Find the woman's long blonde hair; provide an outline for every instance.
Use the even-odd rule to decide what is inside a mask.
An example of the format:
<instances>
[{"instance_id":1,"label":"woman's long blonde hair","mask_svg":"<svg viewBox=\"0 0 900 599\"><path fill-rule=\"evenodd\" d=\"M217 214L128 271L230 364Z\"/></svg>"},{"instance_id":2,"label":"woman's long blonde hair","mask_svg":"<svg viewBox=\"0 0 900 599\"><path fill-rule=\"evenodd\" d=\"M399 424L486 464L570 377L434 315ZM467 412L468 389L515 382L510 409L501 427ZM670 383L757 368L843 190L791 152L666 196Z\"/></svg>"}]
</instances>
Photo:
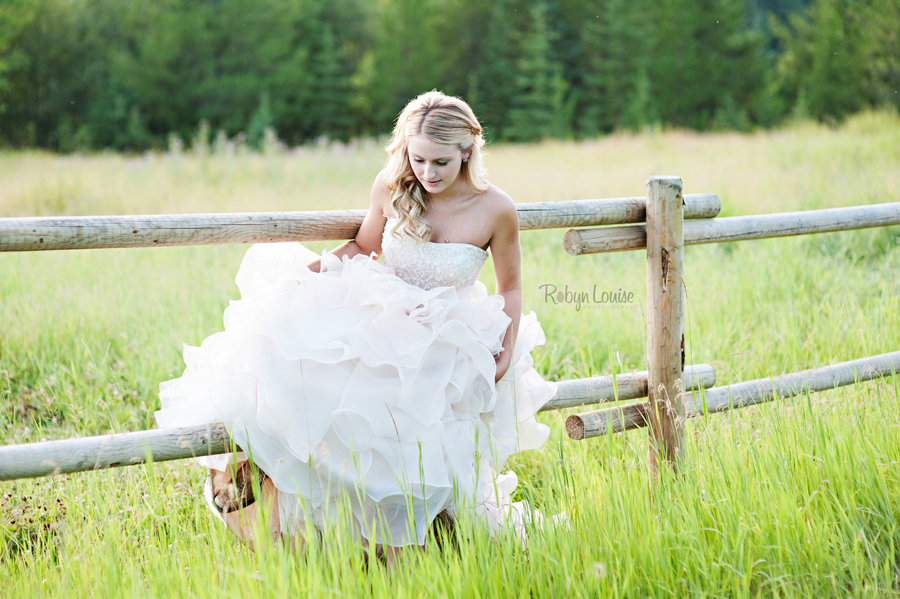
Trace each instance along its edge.
<instances>
[{"instance_id":1,"label":"woman's long blonde hair","mask_svg":"<svg viewBox=\"0 0 900 599\"><path fill-rule=\"evenodd\" d=\"M485 178L482 149L485 143L482 128L469 105L460 98L448 96L435 90L422 94L410 101L399 115L387 150L389 155L385 171L384 184L391 193L391 205L398 218L391 232L395 237L400 238L400 231L404 231L421 241L431 237L432 228L424 219L428 194L416 177L409 162L408 153L408 138L413 135L424 135L433 142L454 145L464 154L469 153L467 160L461 163L460 175L470 188L479 192L487 190L489 185Z\"/></svg>"}]
</instances>

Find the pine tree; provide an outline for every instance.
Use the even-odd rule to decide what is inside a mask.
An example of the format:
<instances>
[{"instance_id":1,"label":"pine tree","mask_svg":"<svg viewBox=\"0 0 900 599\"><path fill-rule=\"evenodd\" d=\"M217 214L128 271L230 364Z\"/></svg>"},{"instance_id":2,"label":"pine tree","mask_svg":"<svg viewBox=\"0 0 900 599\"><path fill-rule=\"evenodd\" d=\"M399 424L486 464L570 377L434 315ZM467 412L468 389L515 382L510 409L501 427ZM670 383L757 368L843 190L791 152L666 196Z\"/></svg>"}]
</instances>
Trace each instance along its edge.
<instances>
[{"instance_id":1,"label":"pine tree","mask_svg":"<svg viewBox=\"0 0 900 599\"><path fill-rule=\"evenodd\" d=\"M436 0L384 0L376 27L376 37L369 92L373 111L373 120L378 131L388 131L397 114L410 99L433 88L442 89L447 57L443 49L433 41L438 37L437 20L441 13L441 3Z\"/></svg>"},{"instance_id":2,"label":"pine tree","mask_svg":"<svg viewBox=\"0 0 900 599\"><path fill-rule=\"evenodd\" d=\"M338 45L330 25L326 23L322 27L320 43L314 48L310 66L312 76L309 113L318 134L346 140L351 133L353 126L350 104L352 92L350 78L345 66L345 54L342 47Z\"/></svg>"},{"instance_id":3,"label":"pine tree","mask_svg":"<svg viewBox=\"0 0 900 599\"><path fill-rule=\"evenodd\" d=\"M656 28L654 14L655 3L649 0L607 0L596 8L597 14L587 20L582 30L582 42L584 49L585 80L583 102L584 106L579 112L579 128L581 133L588 136L622 127L636 130L659 119L649 73Z\"/></svg>"},{"instance_id":4,"label":"pine tree","mask_svg":"<svg viewBox=\"0 0 900 599\"><path fill-rule=\"evenodd\" d=\"M633 81L633 88L624 96L626 100L617 121L622 128L638 131L649 125L659 124L660 118L647 69L647 65L644 63L639 65Z\"/></svg>"},{"instance_id":5,"label":"pine tree","mask_svg":"<svg viewBox=\"0 0 900 599\"><path fill-rule=\"evenodd\" d=\"M886 64L876 59L896 36L896 30L883 37L878 35L878 24L890 19L890 2L879 3L881 10L872 10L874 3L848 0L817 0L811 4L807 17L795 15L788 19L788 26L773 21L773 28L779 40L785 48L778 65L778 84L781 95L792 105L799 116L811 116L823 119L839 119L867 105L878 103L869 91L874 89L873 66ZM894 8L894 23L900 25L899 11ZM893 61L895 69L900 67L900 52Z\"/></svg>"},{"instance_id":6,"label":"pine tree","mask_svg":"<svg viewBox=\"0 0 900 599\"><path fill-rule=\"evenodd\" d=\"M900 3L896 0L874 0L866 12L866 30L870 37L869 53L864 84L864 89L870 103L875 106L893 106L900 111Z\"/></svg>"},{"instance_id":7,"label":"pine tree","mask_svg":"<svg viewBox=\"0 0 900 599\"><path fill-rule=\"evenodd\" d=\"M99 73L104 63L104 57L91 42L92 21L79 3L56 0L35 0L24 5L18 2L0 7L1 44L7 48L0 55L0 108L0 136L17 145L33 145L58 149L64 144L65 151L86 150L93 140L93 132L85 118L93 98Z\"/></svg>"},{"instance_id":8,"label":"pine tree","mask_svg":"<svg viewBox=\"0 0 900 599\"><path fill-rule=\"evenodd\" d=\"M258 106L252 115L247 125L246 131L248 144L255 149L260 149L267 129L274 129L274 119L271 108L269 95L266 91L260 94Z\"/></svg>"},{"instance_id":9,"label":"pine tree","mask_svg":"<svg viewBox=\"0 0 900 599\"><path fill-rule=\"evenodd\" d=\"M860 109L865 103L863 92L867 53L867 38L861 27L862 15L856 0L819 0L810 7L810 15L815 33L810 50L812 61L810 70L805 73L803 87L809 111L813 116L839 118Z\"/></svg>"},{"instance_id":10,"label":"pine tree","mask_svg":"<svg viewBox=\"0 0 900 599\"><path fill-rule=\"evenodd\" d=\"M513 30L506 0L497 0L492 2L486 16L485 34L476 52L467 82L467 97L484 128L486 137L490 140L500 139L504 134L504 129L509 123L509 111L510 99L515 88L515 75L512 67L513 61L511 54Z\"/></svg>"},{"instance_id":11,"label":"pine tree","mask_svg":"<svg viewBox=\"0 0 900 599\"><path fill-rule=\"evenodd\" d=\"M564 101L567 84L563 77L561 65L552 58L550 33L547 27L547 6L542 2L536 2L530 11L531 29L522 36L519 46L520 56L516 64L515 93L511 100L510 121L504 130L504 138L511 141L535 141L550 137L563 138L567 133L567 124L564 119Z\"/></svg>"},{"instance_id":12,"label":"pine tree","mask_svg":"<svg viewBox=\"0 0 900 599\"><path fill-rule=\"evenodd\" d=\"M611 131L615 116L612 107L608 104L609 88L613 82L607 74L607 66L610 60L607 30L608 26L607 21L610 17L609 0L597 3L594 15L587 14L580 31L581 43L581 65L583 72L581 85L577 92L578 98L574 125L578 135L584 137L592 137L602 133Z\"/></svg>"},{"instance_id":13,"label":"pine tree","mask_svg":"<svg viewBox=\"0 0 900 599\"><path fill-rule=\"evenodd\" d=\"M254 142L271 126L292 145L323 135L338 137L385 132L408 99L432 88L466 97L484 123L488 139L531 140L575 134L587 136L659 122L695 128L744 129L774 123L789 110L831 121L868 106L900 105L900 2L893 0L377 0L258 0L249 11L245 0L164 0L123 3L119 0L0 0L0 143L78 150L91 146L131 151L164 144L170 133L187 140L202 120L231 138L250 124ZM766 23L761 18L769 10L777 15Z\"/></svg>"},{"instance_id":14,"label":"pine tree","mask_svg":"<svg viewBox=\"0 0 900 599\"><path fill-rule=\"evenodd\" d=\"M8 120L3 117L8 108L8 104L15 96L10 75L15 79L15 72L22 68L24 63L27 59L20 46L19 34L30 22L34 17L34 5L23 0L9 0L0 7L0 142L5 138L10 141L16 134Z\"/></svg>"},{"instance_id":15,"label":"pine tree","mask_svg":"<svg viewBox=\"0 0 900 599\"><path fill-rule=\"evenodd\" d=\"M764 53L765 36L747 26L743 0L666 0L658 5L656 42L652 60L649 66L650 80L662 120L668 123L698 129L710 128L718 111L729 102L733 102L736 110L746 112L759 101L757 96L765 87L766 59Z\"/></svg>"}]
</instances>

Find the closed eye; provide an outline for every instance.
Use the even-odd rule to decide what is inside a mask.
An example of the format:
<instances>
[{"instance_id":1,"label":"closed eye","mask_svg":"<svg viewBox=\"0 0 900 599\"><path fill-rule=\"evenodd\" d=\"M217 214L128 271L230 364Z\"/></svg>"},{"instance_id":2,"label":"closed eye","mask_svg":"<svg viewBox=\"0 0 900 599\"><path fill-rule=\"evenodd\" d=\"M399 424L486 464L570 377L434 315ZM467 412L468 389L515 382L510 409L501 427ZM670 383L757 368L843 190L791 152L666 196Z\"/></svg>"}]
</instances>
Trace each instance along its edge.
<instances>
[{"instance_id":1,"label":"closed eye","mask_svg":"<svg viewBox=\"0 0 900 599\"><path fill-rule=\"evenodd\" d=\"M436 164L440 166L444 166L448 164L449 162L448 160L445 160L441 161L436 161ZM420 158L413 158L413 161L417 163L423 163L426 161Z\"/></svg>"}]
</instances>

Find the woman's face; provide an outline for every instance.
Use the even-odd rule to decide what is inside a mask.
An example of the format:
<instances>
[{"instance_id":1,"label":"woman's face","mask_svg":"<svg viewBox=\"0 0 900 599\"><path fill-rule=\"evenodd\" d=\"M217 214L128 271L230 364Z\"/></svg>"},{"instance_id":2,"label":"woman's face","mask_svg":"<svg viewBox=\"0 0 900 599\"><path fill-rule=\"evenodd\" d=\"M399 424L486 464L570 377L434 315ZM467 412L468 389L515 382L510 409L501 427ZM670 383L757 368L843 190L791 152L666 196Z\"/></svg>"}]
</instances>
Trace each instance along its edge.
<instances>
[{"instance_id":1,"label":"woman's face","mask_svg":"<svg viewBox=\"0 0 900 599\"><path fill-rule=\"evenodd\" d=\"M438 194L450 188L456 180L460 172L463 154L455 145L443 144L435 142L423 135L413 135L408 138L408 158L414 174L426 190L431 194Z\"/></svg>"}]
</instances>

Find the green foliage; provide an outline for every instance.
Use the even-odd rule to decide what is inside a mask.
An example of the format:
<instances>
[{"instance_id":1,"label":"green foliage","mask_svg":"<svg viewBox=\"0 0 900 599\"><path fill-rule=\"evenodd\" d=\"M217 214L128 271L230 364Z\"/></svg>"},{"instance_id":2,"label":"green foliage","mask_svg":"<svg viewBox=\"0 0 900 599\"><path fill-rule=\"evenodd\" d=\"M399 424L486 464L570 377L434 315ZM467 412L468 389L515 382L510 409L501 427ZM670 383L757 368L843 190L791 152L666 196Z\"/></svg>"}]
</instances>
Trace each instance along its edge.
<instances>
[{"instance_id":1,"label":"green foliage","mask_svg":"<svg viewBox=\"0 0 900 599\"><path fill-rule=\"evenodd\" d=\"M389 130L397 114L412 97L434 88L442 89L444 72L448 54L435 42L438 35L438 22L433 16L442 11L442 4L437 0L384 0L377 18L376 43L373 65L373 79L369 90L373 112L372 125L379 131Z\"/></svg>"},{"instance_id":2,"label":"green foliage","mask_svg":"<svg viewBox=\"0 0 900 599\"><path fill-rule=\"evenodd\" d=\"M871 37L865 72L864 89L870 106L893 106L900 112L900 3L896 0L872 0L871 7L868 12L864 29Z\"/></svg>"},{"instance_id":3,"label":"green foliage","mask_svg":"<svg viewBox=\"0 0 900 599\"><path fill-rule=\"evenodd\" d=\"M260 96L259 104L251 117L246 129L247 133L247 140L249 145L259 150L264 139L266 130L272 128L274 120L270 105L269 96L267 92L263 92Z\"/></svg>"},{"instance_id":4,"label":"green foliage","mask_svg":"<svg viewBox=\"0 0 900 599\"><path fill-rule=\"evenodd\" d=\"M509 122L504 129L504 138L513 141L535 141L552 137L560 138L566 135L567 127L563 111L567 85L562 73L562 65L553 58L551 46L552 34L548 29L547 16L547 5L539 0L531 8L531 29L522 35L519 47L520 52L515 71L515 91L511 99Z\"/></svg>"},{"instance_id":5,"label":"green foliage","mask_svg":"<svg viewBox=\"0 0 900 599\"><path fill-rule=\"evenodd\" d=\"M326 24L321 31L321 39L311 62L311 90L308 113L311 130L338 139L347 140L353 131L354 126L351 110L351 96L352 92L350 75L347 69L346 51L338 44L331 26Z\"/></svg>"},{"instance_id":6,"label":"green foliage","mask_svg":"<svg viewBox=\"0 0 900 599\"><path fill-rule=\"evenodd\" d=\"M822 117L828 116L839 118L860 108L863 102L862 89L866 41L860 26L860 15L854 8L857 3L840 0L819 0L811 6L808 23L797 16L793 21L797 37L789 41L792 45L785 54L785 60L795 60L795 67L803 66L802 70L796 70L788 75L796 79L793 84L797 94L803 94L804 108L811 116Z\"/></svg>"},{"instance_id":7,"label":"green foliage","mask_svg":"<svg viewBox=\"0 0 900 599\"><path fill-rule=\"evenodd\" d=\"M397 113L412 97L433 88L468 99L481 119L489 139L517 141L596 135L659 124L698 129L750 129L775 125L785 116L807 114L822 119L839 119L865 107L900 106L900 1L892 0L566 0L259 0L249 11L245 0L161 0L154 2L123 2L119 0L8 0L0 4L0 145L44 147L67 152L106 148L127 152L166 147L170 133L187 140L202 119L231 139L243 132L256 145L267 125L292 146L324 136L340 140L389 132ZM267 94L268 112L261 112L261 94Z\"/></svg>"},{"instance_id":8,"label":"green foliage","mask_svg":"<svg viewBox=\"0 0 900 599\"><path fill-rule=\"evenodd\" d=\"M0 5L0 117L4 112L5 103L11 88L9 73L21 67L22 61L28 59L17 44L19 33L29 22L34 17L33 4L25 0L9 0Z\"/></svg>"},{"instance_id":9,"label":"green foliage","mask_svg":"<svg viewBox=\"0 0 900 599\"><path fill-rule=\"evenodd\" d=\"M584 60L584 74L579 97L576 124L579 134L589 137L621 127L637 130L646 125L657 122L659 117L648 70L653 57L647 42L655 38L656 24L651 17L654 3L649 0L607 0L598 4L595 14L583 14L584 24L581 30L581 43Z\"/></svg>"},{"instance_id":10,"label":"green foliage","mask_svg":"<svg viewBox=\"0 0 900 599\"><path fill-rule=\"evenodd\" d=\"M506 0L499 0L488 4L488 10L481 13L469 12L469 22L463 31L466 41L466 52L468 60L459 62L463 65L460 84L466 91L466 96L483 126L487 139L496 140L503 137L505 125L510 122L508 98L515 85L513 42L514 26L512 9Z\"/></svg>"},{"instance_id":11,"label":"green foliage","mask_svg":"<svg viewBox=\"0 0 900 599\"><path fill-rule=\"evenodd\" d=\"M764 88L765 58L763 52L764 36L745 27L744 6L740 0L667 0L662 3L658 16L658 26L654 56L649 68L655 98L664 122L697 129L709 129L718 111L730 110L726 103L730 102L732 111L749 111L755 96Z\"/></svg>"},{"instance_id":12,"label":"green foliage","mask_svg":"<svg viewBox=\"0 0 900 599\"><path fill-rule=\"evenodd\" d=\"M96 55L90 37L85 34L89 18L76 3L36 0L26 5L18 4L3 8L7 50L4 61L3 112L0 122L0 136L15 145L67 145L68 150L74 149L76 131L80 141L90 136L81 126L79 114L90 101Z\"/></svg>"},{"instance_id":13,"label":"green foliage","mask_svg":"<svg viewBox=\"0 0 900 599\"><path fill-rule=\"evenodd\" d=\"M772 30L784 48L778 64L777 81L780 94L787 102L797 107L796 112L827 120L839 120L865 107L892 105L900 107L900 98L897 90L900 78L900 4L895 0L813 0L806 15L793 14L786 22L772 21Z\"/></svg>"}]
</instances>

